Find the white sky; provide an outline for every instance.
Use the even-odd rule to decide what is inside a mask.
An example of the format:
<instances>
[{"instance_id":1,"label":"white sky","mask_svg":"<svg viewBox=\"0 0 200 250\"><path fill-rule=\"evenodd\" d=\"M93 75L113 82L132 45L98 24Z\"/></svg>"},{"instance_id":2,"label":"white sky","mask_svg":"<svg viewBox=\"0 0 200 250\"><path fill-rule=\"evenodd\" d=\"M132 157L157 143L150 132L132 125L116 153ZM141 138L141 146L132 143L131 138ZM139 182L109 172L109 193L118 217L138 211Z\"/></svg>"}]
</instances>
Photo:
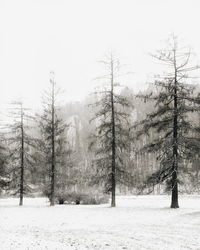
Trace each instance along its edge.
<instances>
[{"instance_id":1,"label":"white sky","mask_svg":"<svg viewBox=\"0 0 200 250\"><path fill-rule=\"evenodd\" d=\"M60 87L66 90L65 101L83 100L96 84L92 79L100 75L100 67L97 62L112 49L122 58L122 62L129 65L128 69L134 72L125 82L135 90L143 88L150 73L156 73L156 67L148 53L160 48L160 41L167 38L173 32L179 36L186 44L190 44L200 59L200 0L98 0L0 0L0 105L4 105L17 97L23 97L28 105L38 107L41 99L41 91L48 87L50 71L55 70L56 81Z\"/></svg>"}]
</instances>

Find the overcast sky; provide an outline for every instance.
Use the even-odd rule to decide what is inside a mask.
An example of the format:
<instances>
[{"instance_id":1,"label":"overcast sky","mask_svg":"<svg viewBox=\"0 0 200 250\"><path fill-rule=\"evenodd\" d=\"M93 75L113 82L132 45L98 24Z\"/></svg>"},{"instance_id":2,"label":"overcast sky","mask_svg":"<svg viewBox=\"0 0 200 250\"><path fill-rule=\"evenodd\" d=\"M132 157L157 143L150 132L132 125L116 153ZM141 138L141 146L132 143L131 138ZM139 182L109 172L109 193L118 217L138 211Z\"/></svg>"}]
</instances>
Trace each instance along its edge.
<instances>
[{"instance_id":1,"label":"overcast sky","mask_svg":"<svg viewBox=\"0 0 200 250\"><path fill-rule=\"evenodd\" d=\"M173 32L179 36L186 44L190 44L200 59L200 33L199 29L200 19L200 0L195 0L116 0L0 0L0 100L0 105L22 96L27 104L37 107L40 103L41 93L49 84L49 72L54 69L57 84L66 90L64 101L82 101L95 85L93 79L101 74L100 67L97 62L111 50L115 52L134 74L125 78L123 83L132 87L135 91L144 87L149 75L156 72L156 65L148 54L161 47L161 42Z\"/></svg>"}]
</instances>

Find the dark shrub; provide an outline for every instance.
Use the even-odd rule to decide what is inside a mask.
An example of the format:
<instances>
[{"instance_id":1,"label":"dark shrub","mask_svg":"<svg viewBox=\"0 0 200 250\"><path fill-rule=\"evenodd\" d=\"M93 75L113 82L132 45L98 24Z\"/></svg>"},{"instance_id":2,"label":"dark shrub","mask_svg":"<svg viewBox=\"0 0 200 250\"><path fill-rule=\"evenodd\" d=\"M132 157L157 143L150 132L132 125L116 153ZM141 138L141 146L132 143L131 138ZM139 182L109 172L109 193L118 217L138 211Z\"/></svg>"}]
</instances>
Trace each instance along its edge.
<instances>
[{"instance_id":1,"label":"dark shrub","mask_svg":"<svg viewBox=\"0 0 200 250\"><path fill-rule=\"evenodd\" d=\"M74 204L78 205L80 204L91 205L95 204L93 205L108 203L109 199L108 195L95 193L85 192L78 192L73 191L69 192L63 192L59 194L55 195L57 196L55 197L58 204L63 204L65 203L70 204Z\"/></svg>"}]
</instances>

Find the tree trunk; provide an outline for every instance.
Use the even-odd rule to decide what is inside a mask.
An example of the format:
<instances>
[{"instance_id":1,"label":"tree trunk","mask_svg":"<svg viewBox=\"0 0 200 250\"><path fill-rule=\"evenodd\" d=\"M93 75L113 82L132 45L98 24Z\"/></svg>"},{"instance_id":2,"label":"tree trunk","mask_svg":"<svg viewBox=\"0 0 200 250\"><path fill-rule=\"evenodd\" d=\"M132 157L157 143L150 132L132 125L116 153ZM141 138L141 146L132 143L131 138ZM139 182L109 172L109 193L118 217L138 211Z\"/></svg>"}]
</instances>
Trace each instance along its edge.
<instances>
[{"instance_id":1,"label":"tree trunk","mask_svg":"<svg viewBox=\"0 0 200 250\"><path fill-rule=\"evenodd\" d=\"M54 175L55 168L54 164L52 164L51 177L51 187L50 202L50 206L54 206L55 202L55 193L54 190L55 192L54 187L55 179L54 181L55 173Z\"/></svg>"},{"instance_id":2,"label":"tree trunk","mask_svg":"<svg viewBox=\"0 0 200 250\"><path fill-rule=\"evenodd\" d=\"M114 81L113 76L113 60L111 56L111 115L112 133L112 160L111 185L112 185L111 189L111 207L115 207L116 205L116 197L115 193L116 189L116 164L115 160L116 156L115 157L116 152L116 148L115 127L115 112L114 108L113 91L113 85Z\"/></svg>"},{"instance_id":3,"label":"tree trunk","mask_svg":"<svg viewBox=\"0 0 200 250\"><path fill-rule=\"evenodd\" d=\"M175 71L174 84L174 112L173 131L173 161L174 159L172 170L172 191L171 208L179 208L178 201L178 183L177 179L178 161L178 111L177 92L177 76L176 57L176 51L174 48L174 67Z\"/></svg>"},{"instance_id":4,"label":"tree trunk","mask_svg":"<svg viewBox=\"0 0 200 250\"><path fill-rule=\"evenodd\" d=\"M52 129L51 133L52 135L52 150L51 169L51 185L50 202L50 206L54 206L55 202L55 127L54 120L55 116L54 97L54 81L52 81Z\"/></svg>"},{"instance_id":5,"label":"tree trunk","mask_svg":"<svg viewBox=\"0 0 200 250\"><path fill-rule=\"evenodd\" d=\"M23 205L23 201L24 185L24 138L23 117L23 111L21 106L21 166L20 171L21 169L20 180L20 200L19 205L21 206Z\"/></svg>"},{"instance_id":6,"label":"tree trunk","mask_svg":"<svg viewBox=\"0 0 200 250\"><path fill-rule=\"evenodd\" d=\"M178 201L178 186L177 179L177 175L176 171L174 171L172 177L172 191L171 204L171 208L179 208Z\"/></svg>"}]
</instances>

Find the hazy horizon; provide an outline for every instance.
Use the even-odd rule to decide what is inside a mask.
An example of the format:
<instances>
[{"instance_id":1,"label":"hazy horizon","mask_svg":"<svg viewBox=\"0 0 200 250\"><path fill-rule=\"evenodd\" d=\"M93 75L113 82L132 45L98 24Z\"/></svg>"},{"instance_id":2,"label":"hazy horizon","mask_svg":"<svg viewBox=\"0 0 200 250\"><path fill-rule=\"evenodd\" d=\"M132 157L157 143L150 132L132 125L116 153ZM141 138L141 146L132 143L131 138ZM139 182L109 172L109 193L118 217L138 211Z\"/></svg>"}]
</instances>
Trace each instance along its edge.
<instances>
[{"instance_id":1,"label":"hazy horizon","mask_svg":"<svg viewBox=\"0 0 200 250\"><path fill-rule=\"evenodd\" d=\"M196 25L200 20L198 12L199 2L195 0L173 1L148 0L107 1L77 0L73 1L57 0L17 0L1 0L0 5L0 56L1 86L0 103L1 107L13 100L22 97L27 105L35 108L40 106L42 91L48 87L51 69L55 72L55 78L58 85L65 90L64 98L65 102L82 101L93 89L97 83L94 79L102 74L102 68L98 63L111 49L118 56L122 64L128 65L124 71L133 73L121 79L123 84L137 91L144 88L151 75L157 73L157 66L148 53L154 53L156 49L162 48L164 41L171 33L175 33L186 45L190 45L197 56L198 61L200 57L200 37L196 30ZM189 18L184 18L189 14Z\"/></svg>"}]
</instances>

